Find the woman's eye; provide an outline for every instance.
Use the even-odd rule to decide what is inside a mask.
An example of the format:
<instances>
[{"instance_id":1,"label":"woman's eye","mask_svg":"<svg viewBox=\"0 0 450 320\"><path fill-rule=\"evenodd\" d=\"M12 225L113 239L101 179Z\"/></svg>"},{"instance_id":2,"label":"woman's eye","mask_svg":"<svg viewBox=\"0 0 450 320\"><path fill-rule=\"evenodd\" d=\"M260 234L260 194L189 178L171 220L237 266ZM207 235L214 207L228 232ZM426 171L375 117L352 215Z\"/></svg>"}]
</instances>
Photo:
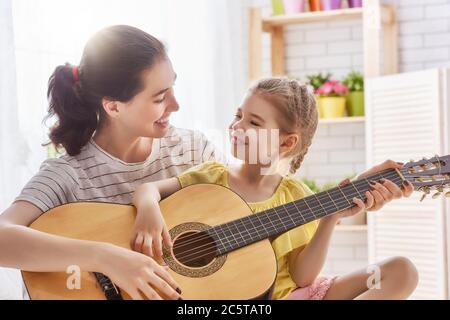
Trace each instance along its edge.
<instances>
[{"instance_id":1,"label":"woman's eye","mask_svg":"<svg viewBox=\"0 0 450 320\"><path fill-rule=\"evenodd\" d=\"M261 126L257 123L253 121L251 121L251 125L255 126L259 126L257 127Z\"/></svg>"},{"instance_id":2,"label":"woman's eye","mask_svg":"<svg viewBox=\"0 0 450 320\"><path fill-rule=\"evenodd\" d=\"M165 98L164 96L162 99L154 101L156 102L154 103L160 103L164 102Z\"/></svg>"},{"instance_id":3,"label":"woman's eye","mask_svg":"<svg viewBox=\"0 0 450 320\"><path fill-rule=\"evenodd\" d=\"M235 117L237 119L241 118L242 117L238 114L236 114Z\"/></svg>"}]
</instances>

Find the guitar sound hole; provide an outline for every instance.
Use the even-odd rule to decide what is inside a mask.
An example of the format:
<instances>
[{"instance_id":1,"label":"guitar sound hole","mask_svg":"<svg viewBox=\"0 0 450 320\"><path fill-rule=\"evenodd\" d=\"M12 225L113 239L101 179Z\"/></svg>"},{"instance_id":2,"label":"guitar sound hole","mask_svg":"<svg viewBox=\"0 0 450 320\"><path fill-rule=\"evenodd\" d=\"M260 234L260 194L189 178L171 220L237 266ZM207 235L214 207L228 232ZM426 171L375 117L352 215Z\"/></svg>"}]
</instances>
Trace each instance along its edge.
<instances>
[{"instance_id":1,"label":"guitar sound hole","mask_svg":"<svg viewBox=\"0 0 450 320\"><path fill-rule=\"evenodd\" d=\"M194 232L190 231L182 234L174 240L173 249L173 253L176 259L182 264L188 267L195 268L203 267L211 263L216 256L216 246L213 238L204 232Z\"/></svg>"}]
</instances>

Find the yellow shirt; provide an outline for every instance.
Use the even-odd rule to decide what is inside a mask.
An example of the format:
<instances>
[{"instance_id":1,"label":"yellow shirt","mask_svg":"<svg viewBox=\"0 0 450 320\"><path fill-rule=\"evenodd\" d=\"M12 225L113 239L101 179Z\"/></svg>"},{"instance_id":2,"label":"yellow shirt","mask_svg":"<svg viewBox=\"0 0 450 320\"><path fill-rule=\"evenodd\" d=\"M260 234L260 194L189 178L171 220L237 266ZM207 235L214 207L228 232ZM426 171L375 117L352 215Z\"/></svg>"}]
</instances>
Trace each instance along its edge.
<instances>
[{"instance_id":1,"label":"yellow shirt","mask_svg":"<svg viewBox=\"0 0 450 320\"><path fill-rule=\"evenodd\" d=\"M294 290L298 287L292 279L289 270L288 256L290 252L307 244L312 238L318 226L317 220L291 230L279 236L271 242L277 259L278 271L272 296L272 299L284 299ZM264 201L255 203L247 203L255 214L259 212L294 201L312 194L312 191L305 185L299 181L291 178L283 178L275 193L268 199ZM209 183L223 186L229 188L228 179L228 173L225 166L216 162L206 162L202 164L192 168L180 175L178 179L182 188L195 184Z\"/></svg>"}]
</instances>

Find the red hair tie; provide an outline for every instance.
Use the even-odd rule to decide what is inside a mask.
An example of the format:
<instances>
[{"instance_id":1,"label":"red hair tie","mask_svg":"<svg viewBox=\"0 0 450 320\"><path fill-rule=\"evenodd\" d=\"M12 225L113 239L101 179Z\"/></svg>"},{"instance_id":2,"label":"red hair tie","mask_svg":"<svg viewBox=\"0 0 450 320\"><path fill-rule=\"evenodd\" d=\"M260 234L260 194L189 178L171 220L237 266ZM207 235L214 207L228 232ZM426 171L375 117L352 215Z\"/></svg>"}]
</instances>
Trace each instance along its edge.
<instances>
[{"instance_id":1,"label":"red hair tie","mask_svg":"<svg viewBox=\"0 0 450 320\"><path fill-rule=\"evenodd\" d=\"M72 73L74 81L76 82L80 81L79 75L79 71L78 66L76 66L72 68Z\"/></svg>"}]
</instances>

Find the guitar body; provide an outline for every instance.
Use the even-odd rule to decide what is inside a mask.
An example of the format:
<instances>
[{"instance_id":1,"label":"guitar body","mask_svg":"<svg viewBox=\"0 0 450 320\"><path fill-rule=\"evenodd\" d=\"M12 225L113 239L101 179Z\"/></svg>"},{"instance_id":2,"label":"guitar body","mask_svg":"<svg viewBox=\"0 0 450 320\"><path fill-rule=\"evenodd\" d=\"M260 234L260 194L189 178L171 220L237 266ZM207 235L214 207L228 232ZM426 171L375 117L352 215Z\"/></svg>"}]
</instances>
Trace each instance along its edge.
<instances>
[{"instance_id":1,"label":"guitar body","mask_svg":"<svg viewBox=\"0 0 450 320\"><path fill-rule=\"evenodd\" d=\"M198 255L207 246L206 242L195 247L185 247L183 252L176 253L165 250L165 262L169 265L171 274L181 287L183 299L255 299L267 296L276 278L277 268L275 256L269 240L263 240L217 257L206 257L203 263L199 260L194 263L177 258L190 253ZM53 209L45 213L32 224L31 228L52 234L77 239L105 242L129 249L129 244L135 219L135 210L134 206L89 202L68 204ZM185 188L162 201L160 206L176 248L177 240L190 236L208 228L253 214L250 208L237 194L226 188L217 185L201 184ZM68 289L67 283L73 274L62 272L39 273L35 272L22 272L27 289L31 299L106 299L93 273L81 272L80 289ZM121 293L124 299L130 298L122 289ZM92 256L97 254L93 251Z\"/></svg>"}]
</instances>

